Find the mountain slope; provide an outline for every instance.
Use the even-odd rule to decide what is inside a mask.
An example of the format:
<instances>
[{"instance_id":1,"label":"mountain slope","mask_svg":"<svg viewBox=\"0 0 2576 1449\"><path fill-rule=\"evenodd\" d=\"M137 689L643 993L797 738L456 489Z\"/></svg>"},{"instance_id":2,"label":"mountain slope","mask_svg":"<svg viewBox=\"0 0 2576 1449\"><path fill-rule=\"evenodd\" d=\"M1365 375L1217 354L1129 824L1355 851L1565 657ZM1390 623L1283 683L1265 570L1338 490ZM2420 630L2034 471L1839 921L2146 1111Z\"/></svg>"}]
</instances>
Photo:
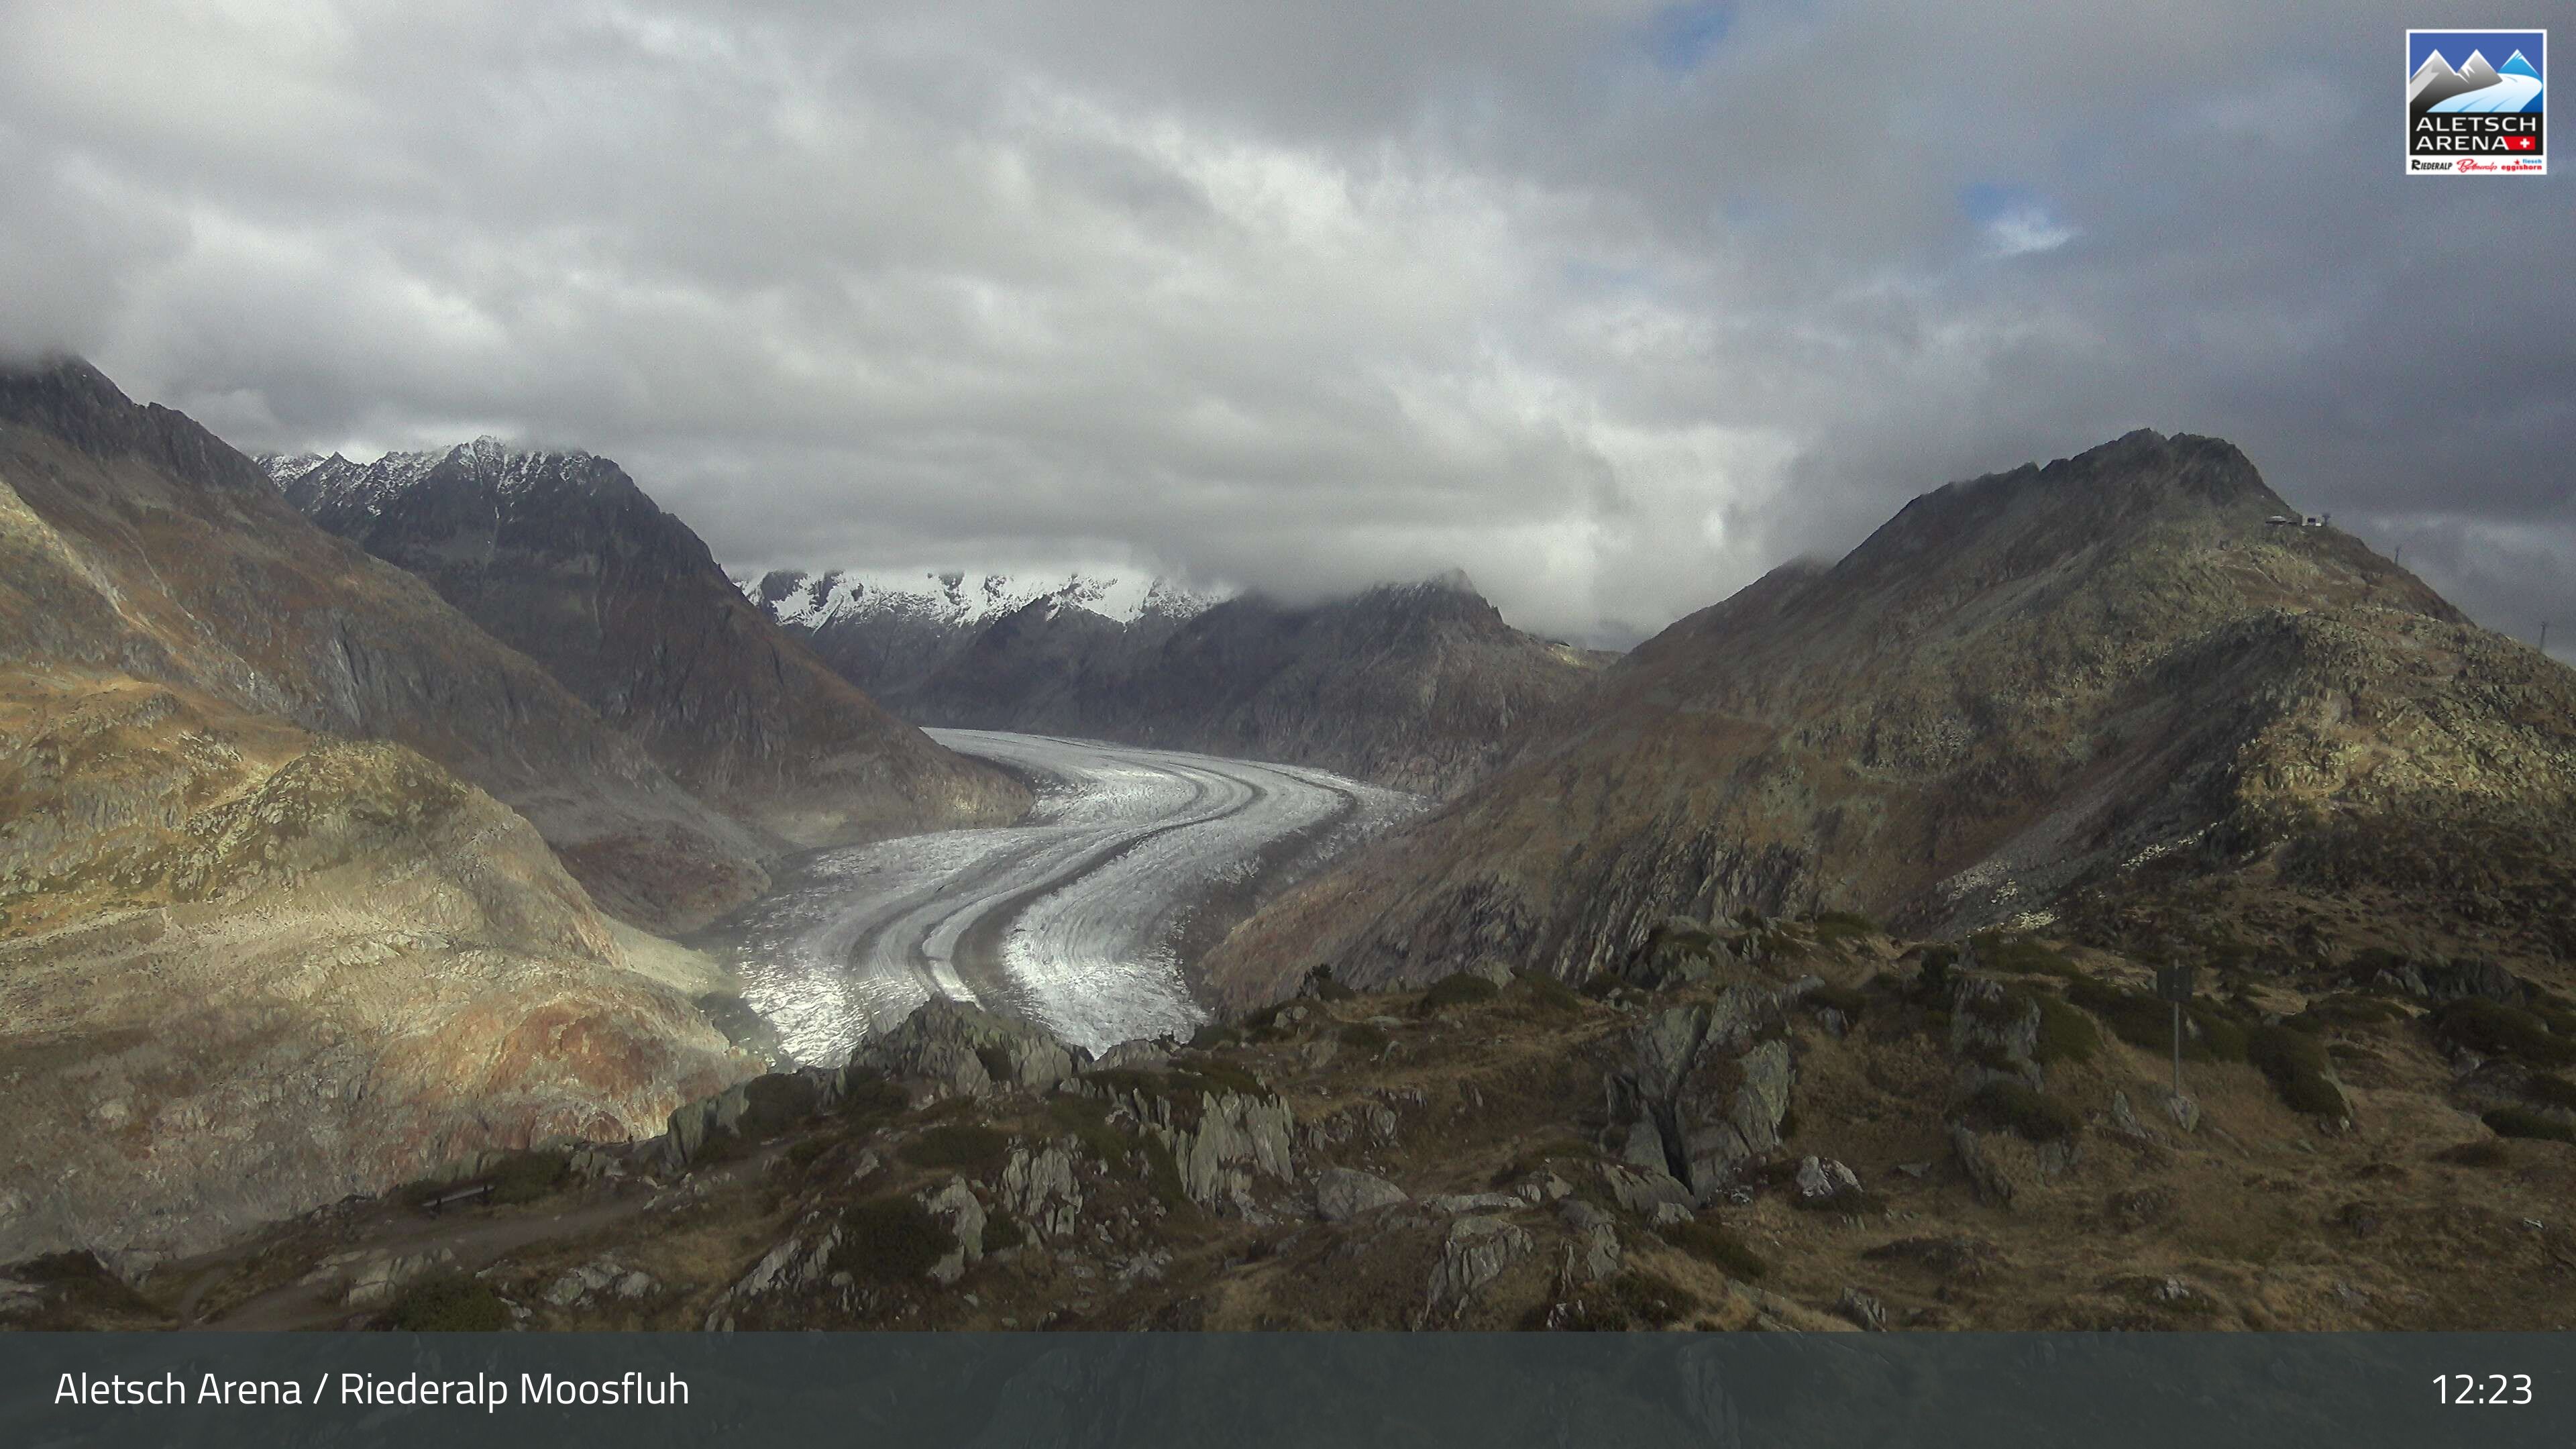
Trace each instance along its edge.
<instances>
[{"instance_id":1,"label":"mountain slope","mask_svg":"<svg viewBox=\"0 0 2576 1449\"><path fill-rule=\"evenodd\" d=\"M1513 728L1577 693L1597 672L1597 658L1514 630L1460 575L1309 606L1287 606L1255 594L1208 604L1158 588L1119 618L1086 606L1075 593L1050 591L943 622L935 606L903 611L879 594L875 607L801 608L813 598L801 576L772 574L752 590L781 621L810 630L818 651L854 678L872 678L889 702L929 724L1078 735L1315 766L1395 788L1445 795L1487 770Z\"/></svg>"},{"instance_id":2,"label":"mountain slope","mask_svg":"<svg viewBox=\"0 0 2576 1449\"><path fill-rule=\"evenodd\" d=\"M1920 498L1835 566L1786 568L1640 646L1585 701L1527 739L1485 784L1246 922L1207 965L1220 990L1244 1000L1272 995L1316 962L1334 962L1349 981L1420 980L1489 954L1577 980L1624 959L1662 918L1841 907L1953 932L2030 912L2071 914L2110 936L2225 945L2218 880L2269 893L2284 933L2320 945L2354 909L2395 910L2426 947L2549 955L2576 952L2576 673L2470 625L2419 582L2334 530L2269 527L2287 508L2232 445L2140 432L2075 458L1943 488Z\"/></svg>"},{"instance_id":3,"label":"mountain slope","mask_svg":"<svg viewBox=\"0 0 2576 1449\"><path fill-rule=\"evenodd\" d=\"M440 453L394 454L364 466L340 458L269 461L286 498L320 526L419 576L489 633L533 658L695 794L761 830L801 846L841 844L915 830L1008 822L1027 808L1026 789L996 771L946 751L878 707L745 601L688 526L656 506L615 463L585 453L517 452L487 438Z\"/></svg>"},{"instance_id":4,"label":"mountain slope","mask_svg":"<svg viewBox=\"0 0 2576 1449\"><path fill-rule=\"evenodd\" d=\"M613 928L527 820L405 744L326 735L325 721L447 749L499 782L552 779L557 819L702 846L694 865L726 862L714 837L677 835L696 820L691 803L533 668L466 626L415 583L312 530L238 457L175 414L134 407L85 366L0 377L0 1068L13 1108L0 1123L0 1256L80 1245L187 1252L241 1227L399 1181L447 1161L564 1134L622 1137L648 1131L675 1105L746 1070L678 988L633 970ZM404 717L483 690L501 699L505 720L544 730L509 759L505 738Z\"/></svg>"}]
</instances>

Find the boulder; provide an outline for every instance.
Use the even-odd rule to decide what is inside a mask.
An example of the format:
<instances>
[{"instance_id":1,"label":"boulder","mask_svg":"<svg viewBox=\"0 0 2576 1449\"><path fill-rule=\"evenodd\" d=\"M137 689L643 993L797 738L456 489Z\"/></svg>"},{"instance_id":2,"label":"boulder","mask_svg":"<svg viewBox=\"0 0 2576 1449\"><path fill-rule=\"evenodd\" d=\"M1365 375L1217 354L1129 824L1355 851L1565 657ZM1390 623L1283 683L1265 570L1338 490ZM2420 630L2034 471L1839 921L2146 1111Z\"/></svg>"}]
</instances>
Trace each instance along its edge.
<instances>
[{"instance_id":1,"label":"boulder","mask_svg":"<svg viewBox=\"0 0 2576 1449\"><path fill-rule=\"evenodd\" d=\"M1668 1204L1687 1210L1693 1200L1689 1189L1661 1169L1643 1169L1628 1165L1604 1163L1601 1170L1610 1191L1623 1210L1640 1215L1649 1215Z\"/></svg>"},{"instance_id":2,"label":"boulder","mask_svg":"<svg viewBox=\"0 0 2576 1449\"><path fill-rule=\"evenodd\" d=\"M1472 1216L1454 1220L1443 1245L1442 1254L1431 1275L1422 1322L1426 1324L1440 1317L1454 1318L1471 1304L1476 1295L1536 1247L1530 1232L1497 1217Z\"/></svg>"},{"instance_id":3,"label":"boulder","mask_svg":"<svg viewBox=\"0 0 2576 1449\"><path fill-rule=\"evenodd\" d=\"M1887 1329L1887 1312L1882 1302L1857 1286L1846 1286L1837 1303L1837 1312L1850 1322L1866 1330L1878 1331Z\"/></svg>"},{"instance_id":4,"label":"boulder","mask_svg":"<svg viewBox=\"0 0 2576 1449\"><path fill-rule=\"evenodd\" d=\"M1409 1202L1409 1195L1394 1184L1372 1174L1344 1168L1329 1168L1317 1175L1315 1189L1317 1216L1328 1222L1348 1222L1373 1209Z\"/></svg>"},{"instance_id":5,"label":"boulder","mask_svg":"<svg viewBox=\"0 0 2576 1449\"><path fill-rule=\"evenodd\" d=\"M931 1276L943 1285L952 1285L983 1257L982 1238L988 1214L962 1176L956 1176L938 1190L918 1197L923 1206L952 1232L958 1245L929 1270Z\"/></svg>"},{"instance_id":6,"label":"boulder","mask_svg":"<svg viewBox=\"0 0 2576 1449\"><path fill-rule=\"evenodd\" d=\"M1510 966L1496 958L1484 957L1465 968L1465 973L1488 982L1499 988L1507 988L1514 983L1514 972Z\"/></svg>"},{"instance_id":7,"label":"boulder","mask_svg":"<svg viewBox=\"0 0 2576 1449\"><path fill-rule=\"evenodd\" d=\"M1015 1145L1010 1151L1001 1175L1001 1202L1038 1239L1059 1239L1072 1235L1077 1228L1083 1201L1070 1152L1052 1143L1035 1151Z\"/></svg>"},{"instance_id":8,"label":"boulder","mask_svg":"<svg viewBox=\"0 0 2576 1449\"><path fill-rule=\"evenodd\" d=\"M1565 1290L1604 1281L1618 1274L1624 1257L1613 1223L1605 1213L1578 1199L1569 1198L1559 1205L1559 1214L1574 1238L1568 1245L1562 1274Z\"/></svg>"},{"instance_id":9,"label":"boulder","mask_svg":"<svg viewBox=\"0 0 2576 1449\"><path fill-rule=\"evenodd\" d=\"M1857 1175L1841 1161L1811 1155L1802 1160L1795 1176L1795 1186L1802 1200L1812 1203L1828 1202L1846 1196L1858 1196L1863 1190Z\"/></svg>"},{"instance_id":10,"label":"boulder","mask_svg":"<svg viewBox=\"0 0 2576 1449\"><path fill-rule=\"evenodd\" d=\"M649 1297L660 1290L661 1284L649 1274L626 1266L607 1256L573 1268L558 1276L541 1294L545 1301L559 1308L573 1309L589 1307L612 1301L635 1302Z\"/></svg>"}]
</instances>

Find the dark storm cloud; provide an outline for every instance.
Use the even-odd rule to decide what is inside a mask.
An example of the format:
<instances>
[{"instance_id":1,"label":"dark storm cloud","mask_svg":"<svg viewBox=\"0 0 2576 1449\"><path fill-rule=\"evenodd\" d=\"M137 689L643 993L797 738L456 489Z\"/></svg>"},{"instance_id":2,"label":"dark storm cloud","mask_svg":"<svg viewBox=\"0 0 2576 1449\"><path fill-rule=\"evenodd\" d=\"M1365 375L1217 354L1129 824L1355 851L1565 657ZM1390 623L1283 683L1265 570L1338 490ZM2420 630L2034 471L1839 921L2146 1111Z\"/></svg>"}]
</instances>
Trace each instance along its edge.
<instances>
[{"instance_id":1,"label":"dark storm cloud","mask_svg":"<svg viewBox=\"0 0 2576 1449\"><path fill-rule=\"evenodd\" d=\"M2500 628L2563 613L2576 539L2571 182L2418 180L2399 173L2403 12L2387 6L1956 6L1472 3L1219 7L1168 0L815 7L803 4L19 4L0 20L0 349L66 344L251 448L422 446L488 430L611 454L735 562L975 567L1134 563L1307 594L1462 564L1519 623L1621 642L1721 596L1792 552L1846 548L1909 495L1953 478L2065 454L2139 425L2231 436L2303 507L2334 510Z\"/></svg>"}]
</instances>

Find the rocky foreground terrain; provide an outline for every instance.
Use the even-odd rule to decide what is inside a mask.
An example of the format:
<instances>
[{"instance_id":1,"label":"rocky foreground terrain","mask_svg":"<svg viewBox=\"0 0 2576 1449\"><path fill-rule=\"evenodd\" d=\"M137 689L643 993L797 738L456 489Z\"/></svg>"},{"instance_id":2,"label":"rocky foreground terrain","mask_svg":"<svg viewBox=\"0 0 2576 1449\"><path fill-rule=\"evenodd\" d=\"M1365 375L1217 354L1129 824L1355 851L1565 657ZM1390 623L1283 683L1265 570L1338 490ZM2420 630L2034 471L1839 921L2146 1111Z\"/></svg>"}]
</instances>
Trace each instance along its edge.
<instances>
[{"instance_id":1,"label":"rocky foreground terrain","mask_svg":"<svg viewBox=\"0 0 2576 1449\"><path fill-rule=\"evenodd\" d=\"M354 1199L198 1258L141 1268L68 1255L14 1265L0 1280L0 1313L25 1326L364 1326L586 1329L1022 1328L2563 1329L2576 1254L2565 1207L2576 1184L2576 1002L2491 963L2359 954L2310 979L2211 978L2187 1010L2186 1098L2167 1095L2166 1015L2141 960L2013 932L1917 943L1832 914L1807 920L1674 918L1580 993L1544 974L1487 966L1418 991L1355 992L1317 975L1301 995L1180 1043L1128 1043L1095 1060L1026 1026L936 1001L837 1069L760 1078L675 1112L663 1137L636 1145L552 1144L381 1199Z\"/></svg>"},{"instance_id":2,"label":"rocky foreground terrain","mask_svg":"<svg viewBox=\"0 0 2576 1449\"><path fill-rule=\"evenodd\" d=\"M2062 927L2090 945L2277 971L2322 969L2343 953L2381 947L2435 960L2473 954L2552 979L2576 956L2576 671L2470 623L2418 580L2339 530L2306 527L2231 444L2141 431L2073 458L1941 488L1917 499L1840 562L1787 567L1638 647L1581 700L1522 732L1497 770L1465 795L1252 918L1207 963L1213 991L1242 1006L1276 998L1318 963L1354 983L1422 983L1487 955L1576 982L1611 966L1670 915L1858 909L1931 936L2005 923Z\"/></svg>"},{"instance_id":3,"label":"rocky foreground terrain","mask_svg":"<svg viewBox=\"0 0 2576 1449\"><path fill-rule=\"evenodd\" d=\"M1346 599L1293 607L1256 594L1212 602L1158 588L1131 608L1104 613L1064 590L1000 611L893 607L881 595L835 595L833 578L774 572L749 583L750 595L848 677L864 682L893 708L926 725L1069 735L1316 767L1386 787L1433 795L1452 794L1488 771L1517 727L1585 690L1608 658L1510 628L1463 575L1370 590Z\"/></svg>"},{"instance_id":4,"label":"rocky foreground terrain","mask_svg":"<svg viewBox=\"0 0 2576 1449\"><path fill-rule=\"evenodd\" d=\"M535 660L693 794L764 834L801 847L846 844L921 830L1009 823L1028 809L1028 792L1008 776L943 750L877 705L765 617L738 592L688 525L660 509L614 462L582 452L519 452L488 438L437 453L389 454L365 466L337 457L268 458L265 465L289 501L321 527L418 576L489 634Z\"/></svg>"}]
</instances>

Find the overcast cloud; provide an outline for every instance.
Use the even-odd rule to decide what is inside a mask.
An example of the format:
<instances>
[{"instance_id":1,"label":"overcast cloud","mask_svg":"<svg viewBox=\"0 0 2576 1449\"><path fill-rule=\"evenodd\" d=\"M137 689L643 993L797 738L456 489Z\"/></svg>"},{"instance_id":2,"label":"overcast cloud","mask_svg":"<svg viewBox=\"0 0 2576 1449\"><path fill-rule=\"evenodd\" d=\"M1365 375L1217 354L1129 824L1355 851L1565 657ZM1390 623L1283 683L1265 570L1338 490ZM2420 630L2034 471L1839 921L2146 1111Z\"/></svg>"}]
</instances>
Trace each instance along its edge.
<instances>
[{"instance_id":1,"label":"overcast cloud","mask_svg":"<svg viewBox=\"0 0 2576 1449\"><path fill-rule=\"evenodd\" d=\"M2576 164L2543 181L2409 179L2400 172L2403 29L2423 13L2383 4L1637 6L1612 0L1212 6L1196 0L984 4L0 3L0 346L67 346L251 450L423 448L487 432L611 455L734 564L1037 568L1104 561L1307 595L1462 565L1517 624L1624 645L1801 552L1845 549L1916 491L2151 427L2234 438L2285 495L2391 548L2488 624L2576 654L2576 364Z\"/></svg>"}]
</instances>

